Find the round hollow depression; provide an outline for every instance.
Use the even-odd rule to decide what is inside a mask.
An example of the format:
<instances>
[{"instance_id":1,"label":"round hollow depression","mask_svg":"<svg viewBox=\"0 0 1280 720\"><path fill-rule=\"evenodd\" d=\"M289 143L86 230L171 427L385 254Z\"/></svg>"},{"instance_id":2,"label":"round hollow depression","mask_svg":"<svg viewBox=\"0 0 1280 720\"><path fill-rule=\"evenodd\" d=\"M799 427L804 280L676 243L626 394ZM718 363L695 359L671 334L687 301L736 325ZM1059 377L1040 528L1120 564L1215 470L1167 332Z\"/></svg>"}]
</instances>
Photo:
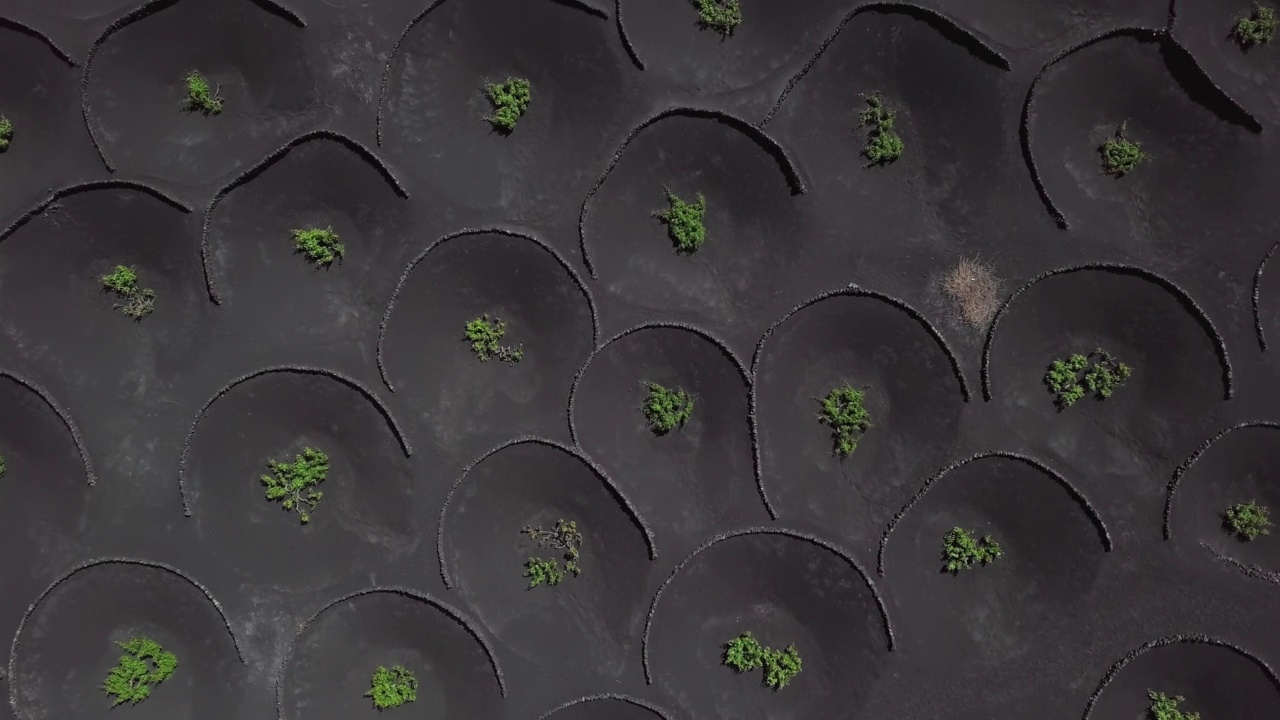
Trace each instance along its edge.
<instances>
[{"instance_id":1,"label":"round hollow depression","mask_svg":"<svg viewBox=\"0 0 1280 720\"><path fill-rule=\"evenodd\" d=\"M593 319L583 289L550 252L531 240L494 233L457 236L434 247L406 277L388 323L384 341L384 360L388 379L410 407L416 408L438 444L472 458L515 435L567 436L565 409L573 377L593 347ZM482 363L463 336L466 323L486 314L505 323L504 345L523 347L523 359L510 364L494 358Z\"/></svg>"},{"instance_id":2,"label":"round hollow depression","mask_svg":"<svg viewBox=\"0 0 1280 720\"><path fill-rule=\"evenodd\" d=\"M627 651L638 644L645 608L645 581L649 568L648 549L641 529L601 478L580 459L560 449L538 443L520 443L503 449L481 461L462 481L443 517L443 555L461 594L500 643L531 662L541 662L549 646L557 648L557 667L575 676L619 676L628 660ZM564 550L540 547L520 531L530 525L552 530L559 519L575 522L583 537L579 576L566 575L560 585L531 588L522 573L526 560L534 556L564 564Z\"/></svg>"},{"instance_id":3,"label":"round hollow depression","mask_svg":"<svg viewBox=\"0 0 1280 720\"><path fill-rule=\"evenodd\" d=\"M747 414L747 390L743 376L720 347L692 331L667 327L644 328L611 341L594 356L581 378L575 395L573 413L579 441L584 450L605 468L634 501L643 517L653 517L658 537L705 538L714 527L739 526L766 519L753 482L752 452ZM642 412L650 382L693 395L693 416L682 426L660 436L651 429Z\"/></svg>"},{"instance_id":4,"label":"round hollow depression","mask_svg":"<svg viewBox=\"0 0 1280 720\"><path fill-rule=\"evenodd\" d=\"M617 698L598 698L564 707L546 716L546 720L666 720L663 715L640 705Z\"/></svg>"},{"instance_id":5,"label":"round hollow depression","mask_svg":"<svg viewBox=\"0 0 1280 720\"><path fill-rule=\"evenodd\" d=\"M60 583L35 607L15 645L14 697L25 718L116 718L122 711L139 720L216 719L235 715L244 671L225 621L209 598L189 581L165 569L125 562L108 562L81 569ZM136 636L150 637L176 656L178 665L170 678L152 687L150 697L139 704L112 709L113 698L104 692L101 685L124 652L117 644Z\"/></svg>"},{"instance_id":6,"label":"round hollow depression","mask_svg":"<svg viewBox=\"0 0 1280 720\"><path fill-rule=\"evenodd\" d=\"M303 30L250 0L182 0L128 25L107 37L95 58L89 84L90 120L109 159L123 170L197 185L243 167L280 145L317 106L316 88L303 43ZM223 101L223 111L215 116L184 110L185 79L190 71L200 71Z\"/></svg>"},{"instance_id":7,"label":"round hollow depression","mask_svg":"<svg viewBox=\"0 0 1280 720\"><path fill-rule=\"evenodd\" d=\"M417 541L411 467L386 419L368 399L351 387L326 376L273 372L245 381L215 402L200 421L190 448L185 491L203 541L221 549L220 558L254 580L294 589L319 587L358 573L373 561L408 552ZM296 512L283 510L281 502L267 500L261 477L269 473L268 460L292 462L308 446L327 453L330 466L327 479L316 487L324 495L305 526Z\"/></svg>"},{"instance_id":8,"label":"round hollow depression","mask_svg":"<svg viewBox=\"0 0 1280 720\"><path fill-rule=\"evenodd\" d=\"M382 717L366 693L370 691L375 668L400 665L411 671L418 682L416 701L401 706L401 713L413 717L495 718L501 716L503 703L491 661L481 644L459 622L428 601L398 592L379 591L344 599L321 613L297 638L282 679L282 717L288 720L339 717L356 719Z\"/></svg>"},{"instance_id":9,"label":"round hollow depression","mask_svg":"<svg viewBox=\"0 0 1280 720\"><path fill-rule=\"evenodd\" d=\"M750 534L722 540L692 558L671 581L662 594L651 624L648 651L651 671L657 685L698 717L768 718L774 720L847 716L858 713L881 671L886 650L886 633L881 613L863 577L841 557L811 542L780 534ZM740 674L722 664L725 643L749 630L763 645L780 650L794 643L804 665L801 673L777 693L763 685L763 669Z\"/></svg>"},{"instance_id":10,"label":"round hollow depression","mask_svg":"<svg viewBox=\"0 0 1280 720\"><path fill-rule=\"evenodd\" d=\"M760 351L756 382L756 406L763 487L780 516L804 516L841 535L868 541L922 480L944 464L957 431L963 398L952 366L937 340L915 319L891 303L871 296L837 295L804 308L777 327ZM819 421L820 400L833 389L847 385L863 390L872 427L862 434L855 451L845 459L836 457L832 429Z\"/></svg>"},{"instance_id":11,"label":"round hollow depression","mask_svg":"<svg viewBox=\"0 0 1280 720\"><path fill-rule=\"evenodd\" d=\"M1098 530L1082 505L1054 478L1027 463L1005 457L991 456L970 461L941 477L891 530L883 558L900 627L900 650L922 664L938 668L968 667L975 672L1020 658L1045 641L1045 633L1073 632L1072 628L1058 628L1051 620L1079 598L1089 596L1098 576L1104 550ZM942 556L944 536L954 528L965 529L976 539L990 535L1000 546L1004 555L985 567L978 564L954 574L946 572Z\"/></svg>"}]
</instances>

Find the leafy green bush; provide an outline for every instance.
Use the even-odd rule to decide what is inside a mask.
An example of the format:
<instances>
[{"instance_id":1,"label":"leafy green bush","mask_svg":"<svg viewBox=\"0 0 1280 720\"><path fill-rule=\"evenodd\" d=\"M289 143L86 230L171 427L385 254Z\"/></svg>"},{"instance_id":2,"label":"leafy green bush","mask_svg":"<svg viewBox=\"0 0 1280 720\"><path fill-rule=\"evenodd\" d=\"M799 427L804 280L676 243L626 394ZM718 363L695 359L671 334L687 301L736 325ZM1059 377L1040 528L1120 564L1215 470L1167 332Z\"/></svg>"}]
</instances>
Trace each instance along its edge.
<instances>
[{"instance_id":1,"label":"leafy green bush","mask_svg":"<svg viewBox=\"0 0 1280 720\"><path fill-rule=\"evenodd\" d=\"M1105 173L1117 177L1122 177L1148 160L1150 156L1143 151L1138 143L1133 142L1126 136L1127 120L1118 127L1113 137L1107 138L1099 147L1103 162Z\"/></svg>"},{"instance_id":2,"label":"leafy green bush","mask_svg":"<svg viewBox=\"0 0 1280 720\"><path fill-rule=\"evenodd\" d=\"M1227 509L1223 516L1225 529L1246 541L1251 541L1262 535L1270 535L1272 524L1269 518L1269 508L1252 501L1237 504Z\"/></svg>"},{"instance_id":3,"label":"leafy green bush","mask_svg":"<svg viewBox=\"0 0 1280 720\"><path fill-rule=\"evenodd\" d=\"M199 112L205 115L215 115L221 113L224 105L219 93L220 88L211 90L209 83L205 77L198 71L192 69L185 78L186 95L183 100L183 106L185 110Z\"/></svg>"},{"instance_id":4,"label":"leafy green bush","mask_svg":"<svg viewBox=\"0 0 1280 720\"><path fill-rule=\"evenodd\" d=\"M118 310L131 319L139 321L154 312L155 294L153 290L139 287L137 273L132 267L117 265L111 273L101 278L101 282L105 290L112 292L123 302L114 304L112 308Z\"/></svg>"},{"instance_id":5,"label":"leafy green bush","mask_svg":"<svg viewBox=\"0 0 1280 720\"><path fill-rule=\"evenodd\" d=\"M672 430L682 426L691 418L694 407L694 397L682 389L669 389L659 384L650 382L646 383L648 394L642 407L643 414L653 433L660 435L667 434Z\"/></svg>"},{"instance_id":6,"label":"leafy green bush","mask_svg":"<svg viewBox=\"0 0 1280 720\"><path fill-rule=\"evenodd\" d=\"M1247 49L1255 45L1268 43L1273 37L1277 29L1277 17L1274 9L1255 2L1252 12L1247 16L1239 19L1233 31L1233 35L1242 48Z\"/></svg>"},{"instance_id":7,"label":"leafy green bush","mask_svg":"<svg viewBox=\"0 0 1280 720\"><path fill-rule=\"evenodd\" d=\"M339 241L339 235L331 228L311 228L307 229L293 229L292 234L295 245L295 251L304 254L308 260L319 266L329 266L344 255L345 248Z\"/></svg>"},{"instance_id":8,"label":"leafy green bush","mask_svg":"<svg viewBox=\"0 0 1280 720\"><path fill-rule=\"evenodd\" d=\"M733 668L738 674L764 667L763 684L777 691L785 686L802 671L802 661L794 644L781 651L765 647L748 630L724 645L723 664Z\"/></svg>"},{"instance_id":9,"label":"leafy green bush","mask_svg":"<svg viewBox=\"0 0 1280 720\"><path fill-rule=\"evenodd\" d=\"M742 21L741 9L739 0L693 0L699 11L698 25L703 28L714 30L726 38L732 35L736 28Z\"/></svg>"},{"instance_id":10,"label":"leafy green bush","mask_svg":"<svg viewBox=\"0 0 1280 720\"><path fill-rule=\"evenodd\" d=\"M878 92L864 97L868 107L858 114L859 127L870 127L867 144L862 153L869 161L869 165L882 165L895 161L902 155L905 146L901 138L894 130L896 111L885 105Z\"/></svg>"},{"instance_id":11,"label":"leafy green bush","mask_svg":"<svg viewBox=\"0 0 1280 720\"><path fill-rule=\"evenodd\" d=\"M1054 360L1047 370L1044 381L1050 392L1056 395L1055 402L1060 409L1072 406L1088 393L1093 393L1097 400L1103 400L1111 397L1115 389L1131 376L1132 368L1124 363L1118 362L1105 350L1097 348L1087 356L1080 354L1074 354L1065 359Z\"/></svg>"},{"instance_id":12,"label":"leafy green bush","mask_svg":"<svg viewBox=\"0 0 1280 720\"><path fill-rule=\"evenodd\" d=\"M668 189L666 195L670 205L669 209L657 211L654 216L668 226L668 233L678 253L683 254L690 254L697 251L706 241L706 229L704 223L704 218L707 206L705 198L702 194L698 194L696 203L688 203L675 195Z\"/></svg>"},{"instance_id":13,"label":"leafy green bush","mask_svg":"<svg viewBox=\"0 0 1280 720\"><path fill-rule=\"evenodd\" d=\"M1147 717L1151 720L1200 720L1200 713L1183 712L1178 709L1178 704L1186 699L1182 696L1171 697L1159 692L1149 691L1148 695L1151 703L1148 709Z\"/></svg>"},{"instance_id":14,"label":"leafy green bush","mask_svg":"<svg viewBox=\"0 0 1280 720\"><path fill-rule=\"evenodd\" d=\"M126 641L117 643L125 652L120 657L117 665L110 670L102 686L103 691L114 698L112 707L125 703L137 704L150 696L152 687L164 681L173 675L178 663L175 654L164 650L156 641L144 636L136 636Z\"/></svg>"},{"instance_id":15,"label":"leafy green bush","mask_svg":"<svg viewBox=\"0 0 1280 720\"><path fill-rule=\"evenodd\" d=\"M582 572L578 563L583 542L583 535L578 529L575 521L559 519L553 529L548 530L539 525L527 526L520 531L542 548L554 548L564 551L563 558L565 565L562 572L558 559L529 558L526 562L523 576L530 579L528 590L543 584L556 587L564 578L565 571L576 577Z\"/></svg>"},{"instance_id":16,"label":"leafy green bush","mask_svg":"<svg viewBox=\"0 0 1280 720\"><path fill-rule=\"evenodd\" d=\"M506 332L506 324L496 317L492 318L487 314L467 322L464 329L464 339L471 343L471 351L484 363L494 357L506 362L514 364L523 358L523 345L505 346L500 343Z\"/></svg>"},{"instance_id":17,"label":"leafy green bush","mask_svg":"<svg viewBox=\"0 0 1280 720\"><path fill-rule=\"evenodd\" d=\"M490 83L485 86L486 93L494 109L494 114L486 118L497 130L505 134L511 133L519 120L527 110L531 100L531 85L527 79L511 77L500 83Z\"/></svg>"},{"instance_id":18,"label":"leafy green bush","mask_svg":"<svg viewBox=\"0 0 1280 720\"><path fill-rule=\"evenodd\" d=\"M310 514L323 498L323 493L313 489L326 480L329 469L329 460L326 454L316 449L308 447L291 462L268 460L271 474L261 476L261 482L266 487L265 496L268 501L281 501L282 509L298 511L301 524L308 524L311 518Z\"/></svg>"},{"instance_id":19,"label":"leafy green bush","mask_svg":"<svg viewBox=\"0 0 1280 720\"><path fill-rule=\"evenodd\" d=\"M833 389L819 401L820 405L819 421L832 429L834 445L834 454L842 459L846 458L856 450L861 434L872 427L871 418L864 406L864 392L847 384Z\"/></svg>"},{"instance_id":20,"label":"leafy green bush","mask_svg":"<svg viewBox=\"0 0 1280 720\"><path fill-rule=\"evenodd\" d=\"M0 152L4 152L8 150L14 133L12 122L7 117L0 115Z\"/></svg>"},{"instance_id":21,"label":"leafy green bush","mask_svg":"<svg viewBox=\"0 0 1280 720\"><path fill-rule=\"evenodd\" d=\"M372 699L374 707L379 710L394 708L416 700L418 682L413 673L403 666L396 665L391 667L378 666L372 675L371 688L364 696Z\"/></svg>"},{"instance_id":22,"label":"leafy green bush","mask_svg":"<svg viewBox=\"0 0 1280 720\"><path fill-rule=\"evenodd\" d=\"M946 571L956 575L961 569L970 569L975 562L985 565L1003 556L1001 546L989 535L976 540L971 533L959 527L955 527L944 536L943 559Z\"/></svg>"}]
</instances>

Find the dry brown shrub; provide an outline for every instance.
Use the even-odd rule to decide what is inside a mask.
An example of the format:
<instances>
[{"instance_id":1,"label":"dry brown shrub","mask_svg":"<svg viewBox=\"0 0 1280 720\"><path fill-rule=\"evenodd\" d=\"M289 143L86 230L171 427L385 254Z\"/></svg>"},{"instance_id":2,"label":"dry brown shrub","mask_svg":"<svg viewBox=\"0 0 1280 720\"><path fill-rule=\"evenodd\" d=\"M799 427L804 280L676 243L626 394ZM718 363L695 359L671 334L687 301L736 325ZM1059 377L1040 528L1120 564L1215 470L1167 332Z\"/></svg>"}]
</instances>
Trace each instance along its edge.
<instances>
[{"instance_id":1,"label":"dry brown shrub","mask_svg":"<svg viewBox=\"0 0 1280 720\"><path fill-rule=\"evenodd\" d=\"M993 266L976 258L963 258L942 278L942 289L956 304L956 318L975 329L984 329L991 320L999 304L998 298L1001 282L996 275Z\"/></svg>"}]
</instances>

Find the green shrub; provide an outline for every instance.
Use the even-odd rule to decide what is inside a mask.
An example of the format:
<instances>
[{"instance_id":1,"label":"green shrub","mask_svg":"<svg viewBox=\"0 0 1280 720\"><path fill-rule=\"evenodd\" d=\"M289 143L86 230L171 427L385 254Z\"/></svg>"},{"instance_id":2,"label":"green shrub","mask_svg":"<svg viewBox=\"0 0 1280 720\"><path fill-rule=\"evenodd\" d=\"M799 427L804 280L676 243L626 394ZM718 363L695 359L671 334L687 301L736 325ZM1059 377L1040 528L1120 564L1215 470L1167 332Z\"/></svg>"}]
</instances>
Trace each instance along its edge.
<instances>
[{"instance_id":1,"label":"green shrub","mask_svg":"<svg viewBox=\"0 0 1280 720\"><path fill-rule=\"evenodd\" d=\"M764 667L763 684L777 691L785 686L802 671L802 661L794 644L780 651L765 647L748 630L724 645L723 664L734 669L738 674Z\"/></svg>"},{"instance_id":2,"label":"green shrub","mask_svg":"<svg viewBox=\"0 0 1280 720\"><path fill-rule=\"evenodd\" d=\"M691 418L694 407L694 397L682 389L669 389L659 384L650 382L646 383L648 394L642 407L643 414L653 433L663 435L683 425Z\"/></svg>"},{"instance_id":3,"label":"green shrub","mask_svg":"<svg viewBox=\"0 0 1280 720\"><path fill-rule=\"evenodd\" d=\"M1262 535L1270 535L1272 524L1269 518L1269 508L1252 501L1231 506L1224 514L1224 528L1246 541L1251 541Z\"/></svg>"},{"instance_id":4,"label":"green shrub","mask_svg":"<svg viewBox=\"0 0 1280 720\"><path fill-rule=\"evenodd\" d=\"M1200 713L1183 712L1178 709L1178 704L1186 699L1181 696L1171 697L1159 692L1149 691L1148 695L1151 702L1147 714L1148 720L1200 720Z\"/></svg>"},{"instance_id":5,"label":"green shrub","mask_svg":"<svg viewBox=\"0 0 1280 720\"><path fill-rule=\"evenodd\" d=\"M904 152L904 144L901 138L894 130L896 111L886 106L877 92L864 97L868 107L858 114L859 127L870 127L867 143L862 153L869 161L869 165L883 165L897 160Z\"/></svg>"},{"instance_id":6,"label":"green shrub","mask_svg":"<svg viewBox=\"0 0 1280 720\"><path fill-rule=\"evenodd\" d=\"M956 526L944 536L944 541L942 558L945 564L945 571L956 574L963 569L970 569L975 562L985 565L1003 556L1001 546L989 535L977 540L970 532Z\"/></svg>"},{"instance_id":7,"label":"green shrub","mask_svg":"<svg viewBox=\"0 0 1280 720\"><path fill-rule=\"evenodd\" d=\"M112 707L125 703L136 704L150 697L152 687L164 681L173 675L178 663L175 654L164 650L156 641L144 636L136 636L126 641L117 643L124 651L115 667L110 670L102 686L103 691L114 698Z\"/></svg>"},{"instance_id":8,"label":"green shrub","mask_svg":"<svg viewBox=\"0 0 1280 720\"><path fill-rule=\"evenodd\" d=\"M1142 150L1139 144L1132 141L1126 136L1127 120L1118 127L1113 137L1106 139L1099 147L1103 162L1105 173L1117 177L1122 177L1135 169L1141 164L1149 159L1149 155Z\"/></svg>"},{"instance_id":9,"label":"green shrub","mask_svg":"<svg viewBox=\"0 0 1280 720\"><path fill-rule=\"evenodd\" d=\"M527 110L531 100L531 85L527 79L511 77L503 82L486 84L485 90L494 110L494 114L486 118L497 130L505 134L511 133L519 120Z\"/></svg>"},{"instance_id":10,"label":"green shrub","mask_svg":"<svg viewBox=\"0 0 1280 720\"><path fill-rule=\"evenodd\" d=\"M7 117L0 115L0 152L4 152L8 150L14 133L12 122Z\"/></svg>"},{"instance_id":11,"label":"green shrub","mask_svg":"<svg viewBox=\"0 0 1280 720\"><path fill-rule=\"evenodd\" d=\"M219 93L220 88L212 90L206 78L199 71L191 70L185 78L186 95L183 100L183 106L185 110L199 112L205 115L215 115L221 113L224 105Z\"/></svg>"},{"instance_id":12,"label":"green shrub","mask_svg":"<svg viewBox=\"0 0 1280 720\"><path fill-rule=\"evenodd\" d=\"M1277 17L1274 9L1256 2L1251 13L1247 16L1239 19L1233 31L1233 35L1242 48L1247 49L1255 45L1268 43L1273 37L1277 29Z\"/></svg>"},{"instance_id":13,"label":"green shrub","mask_svg":"<svg viewBox=\"0 0 1280 720\"><path fill-rule=\"evenodd\" d=\"M834 445L833 453L842 459L846 458L856 450L862 433L872 427L871 418L864 406L864 392L847 384L833 389L819 401L820 405L819 421L832 429Z\"/></svg>"},{"instance_id":14,"label":"green shrub","mask_svg":"<svg viewBox=\"0 0 1280 720\"><path fill-rule=\"evenodd\" d=\"M272 474L261 475L261 482L266 487L265 496L268 501L281 501L283 509L297 511L302 524L310 523L310 514L323 498L323 492L313 489L328 478L329 460L326 454L316 449L308 447L291 462L269 460L268 465Z\"/></svg>"},{"instance_id":15,"label":"green shrub","mask_svg":"<svg viewBox=\"0 0 1280 720\"><path fill-rule=\"evenodd\" d=\"M403 666L396 665L391 667L378 666L372 675L371 688L364 696L372 699L374 707L379 710L394 708L416 700L418 682L413 673Z\"/></svg>"},{"instance_id":16,"label":"green shrub","mask_svg":"<svg viewBox=\"0 0 1280 720\"><path fill-rule=\"evenodd\" d=\"M765 649L754 637L752 633L748 631L726 643L723 663L739 673L750 671L762 667L764 662Z\"/></svg>"},{"instance_id":17,"label":"green shrub","mask_svg":"<svg viewBox=\"0 0 1280 720\"><path fill-rule=\"evenodd\" d=\"M329 266L344 255L345 248L339 241L339 235L331 228L311 228L307 229L293 229L292 234L295 245L295 252L303 253L309 261L319 266Z\"/></svg>"},{"instance_id":18,"label":"green shrub","mask_svg":"<svg viewBox=\"0 0 1280 720\"><path fill-rule=\"evenodd\" d=\"M523 358L523 345L505 346L500 343L506 332L506 324L496 317L491 318L487 313L480 317L467 322L464 329L464 339L471 343L471 351L484 363L494 357L506 362L514 364Z\"/></svg>"},{"instance_id":19,"label":"green shrub","mask_svg":"<svg viewBox=\"0 0 1280 720\"><path fill-rule=\"evenodd\" d=\"M559 519L553 529L548 530L539 525L525 527L520 531L542 548L552 548L563 550L564 570L560 569L559 560L531 557L526 561L523 576L530 579L528 590L543 584L555 587L564 579L566 571L576 577L582 572L579 563L584 536L578 529L575 521Z\"/></svg>"},{"instance_id":20,"label":"green shrub","mask_svg":"<svg viewBox=\"0 0 1280 720\"><path fill-rule=\"evenodd\" d=\"M719 33L726 38L732 35L736 28L742 21L741 9L739 0L693 0L699 11L698 25L705 29L710 29Z\"/></svg>"},{"instance_id":21,"label":"green shrub","mask_svg":"<svg viewBox=\"0 0 1280 720\"><path fill-rule=\"evenodd\" d=\"M117 265L111 273L101 278L101 282L105 290L113 292L120 301L112 306L134 321L139 321L154 312L155 294L151 289L139 287L137 273L132 267Z\"/></svg>"},{"instance_id":22,"label":"green shrub","mask_svg":"<svg viewBox=\"0 0 1280 720\"><path fill-rule=\"evenodd\" d=\"M1047 370L1044 381L1050 392L1056 395L1055 402L1060 409L1072 406L1090 392L1099 400L1103 400L1111 397L1115 389L1131 376L1132 368L1124 363L1118 362L1105 350L1098 348L1088 355L1074 354L1065 359L1054 360Z\"/></svg>"},{"instance_id":23,"label":"green shrub","mask_svg":"<svg viewBox=\"0 0 1280 720\"><path fill-rule=\"evenodd\" d=\"M696 252L706 241L706 229L704 223L704 218L707 207L705 197L698 193L696 203L687 203L666 189L667 198L670 205L669 209L657 211L654 216L668 226L668 233L678 253L689 254Z\"/></svg>"}]
</instances>

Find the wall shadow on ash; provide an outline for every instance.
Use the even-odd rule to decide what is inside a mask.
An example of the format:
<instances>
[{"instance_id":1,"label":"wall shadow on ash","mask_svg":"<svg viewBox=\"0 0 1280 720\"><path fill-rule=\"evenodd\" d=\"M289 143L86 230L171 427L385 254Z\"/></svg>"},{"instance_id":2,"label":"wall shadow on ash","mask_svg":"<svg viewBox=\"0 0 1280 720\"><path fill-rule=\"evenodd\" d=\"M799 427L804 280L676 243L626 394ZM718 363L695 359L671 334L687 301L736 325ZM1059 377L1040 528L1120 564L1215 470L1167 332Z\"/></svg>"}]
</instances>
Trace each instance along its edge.
<instances>
[{"instance_id":1,"label":"wall shadow on ash","mask_svg":"<svg viewBox=\"0 0 1280 720\"><path fill-rule=\"evenodd\" d=\"M565 703L539 716L536 720L624 720L671 720L671 716L659 707L643 699L612 693L606 693L579 698Z\"/></svg>"},{"instance_id":2,"label":"wall shadow on ash","mask_svg":"<svg viewBox=\"0 0 1280 720\"><path fill-rule=\"evenodd\" d=\"M384 383L417 411L436 444L464 461L513 436L534 435L567 439L566 404L575 374L597 343L598 324L591 294L571 266L543 241L518 231L499 228L477 228L458 231L431 244L406 267L382 317L377 356ZM505 345L523 345L524 358L513 365L494 359L482 363L472 352L463 332L465 323L486 313L506 323Z\"/></svg>"},{"instance_id":3,"label":"wall shadow on ash","mask_svg":"<svg viewBox=\"0 0 1280 720\"><path fill-rule=\"evenodd\" d=\"M149 637L177 656L178 665L172 677L153 688L148 701L130 709L129 714L142 720L223 718L235 715L246 676L239 645L222 608L205 587L181 571L161 563L121 558L105 558L80 565L49 586L31 605L14 637L9 658L10 702L17 717L115 718L120 711L111 709L112 699L101 690L102 682L122 654L117 644L139 634Z\"/></svg>"},{"instance_id":4,"label":"wall shadow on ash","mask_svg":"<svg viewBox=\"0 0 1280 720\"><path fill-rule=\"evenodd\" d=\"M988 0L960 5L946 0L918 0L922 5L946 11L958 11L958 16L977 31L1015 48L1042 51L1080 41L1099 28L1136 26L1163 27L1167 21L1171 0L1040 0L1034 3L1026 3L1019 0Z\"/></svg>"},{"instance_id":5,"label":"wall shadow on ash","mask_svg":"<svg viewBox=\"0 0 1280 720\"><path fill-rule=\"evenodd\" d=\"M1002 664L1028 660L1058 619L1068 614L1090 595L1099 575L1104 554L1112 549L1111 536L1091 504L1068 480L1038 461L1015 453L992 452L975 455L948 466L928 480L885 529L880 543L879 573L893 566L887 593L899 623L899 648L919 666L939 671L964 667L966 672L980 674ZM979 536L992 535L1005 554L992 564L951 575L943 571L942 548L945 534L958 526Z\"/></svg>"},{"instance_id":6,"label":"wall shadow on ash","mask_svg":"<svg viewBox=\"0 0 1280 720\"><path fill-rule=\"evenodd\" d=\"M521 438L494 449L469 466L453 486L440 512L436 545L445 586L455 588L498 642L529 662L544 662L549 648L555 648L557 672L577 678L617 679L627 667L627 653L640 639L648 561L657 558L650 528L610 477L572 448L537 438ZM530 588L522 574L525 561L531 557L562 560L563 551L540 548L520 533L525 526L539 525L550 530L560 518L575 522L584 536L578 577L567 576L557 587Z\"/></svg>"},{"instance_id":7,"label":"wall shadow on ash","mask_svg":"<svg viewBox=\"0 0 1280 720\"><path fill-rule=\"evenodd\" d=\"M691 326L657 323L630 328L608 341L590 357L579 372L569 403L574 442L628 489L643 516L651 517L665 550L685 553L718 528L741 526L767 519L754 487L748 404L749 379L745 367L719 339ZM649 382L686 390L694 396L694 413L687 425L660 436L650 429L642 412Z\"/></svg>"},{"instance_id":8,"label":"wall shadow on ash","mask_svg":"<svg viewBox=\"0 0 1280 720\"><path fill-rule=\"evenodd\" d=\"M81 85L83 119L105 165L185 184L197 184L244 166L292 134L322 109L301 31L303 20L270 0L152 0L112 22L94 43L86 59ZM190 70L200 70L225 100L222 114L211 116L183 111L184 78Z\"/></svg>"},{"instance_id":9,"label":"wall shadow on ash","mask_svg":"<svg viewBox=\"0 0 1280 720\"><path fill-rule=\"evenodd\" d=\"M404 708L421 717L494 718L501 714L506 691L504 676L488 641L465 615L430 595L403 587L376 587L354 592L331 602L299 626L298 634L291 641L277 678L277 714L283 720L324 717L373 718L382 716L365 694L370 688L370 679L377 666L405 665L418 679L417 700Z\"/></svg>"},{"instance_id":10,"label":"wall shadow on ash","mask_svg":"<svg viewBox=\"0 0 1280 720\"><path fill-rule=\"evenodd\" d=\"M654 596L646 624L644 650L646 677L698 717L768 718L776 720L857 715L883 667L887 649L894 649L894 634L881 599L870 578L848 554L818 538L787 529L770 527L739 530L712 538L679 564ZM762 686L761 670L740 675L722 664L725 643L749 630L765 645L781 649L795 643L804 668L788 687L776 692Z\"/></svg>"},{"instance_id":11,"label":"wall shadow on ash","mask_svg":"<svg viewBox=\"0 0 1280 720\"><path fill-rule=\"evenodd\" d=\"M222 549L218 559L253 581L292 591L322 587L359 574L363 568L409 553L420 539L414 521L425 509L414 506L413 469L407 458L412 451L394 419L367 389L347 377L316 368L280 367L261 370L235 380L210 399L193 422L180 463L180 486L188 515L195 517L196 531L204 542ZM308 445L328 454L330 465L329 477L318 489L325 494L308 525L301 525L297 515L266 499L260 477L269 472L269 459L292 461Z\"/></svg>"}]
</instances>

